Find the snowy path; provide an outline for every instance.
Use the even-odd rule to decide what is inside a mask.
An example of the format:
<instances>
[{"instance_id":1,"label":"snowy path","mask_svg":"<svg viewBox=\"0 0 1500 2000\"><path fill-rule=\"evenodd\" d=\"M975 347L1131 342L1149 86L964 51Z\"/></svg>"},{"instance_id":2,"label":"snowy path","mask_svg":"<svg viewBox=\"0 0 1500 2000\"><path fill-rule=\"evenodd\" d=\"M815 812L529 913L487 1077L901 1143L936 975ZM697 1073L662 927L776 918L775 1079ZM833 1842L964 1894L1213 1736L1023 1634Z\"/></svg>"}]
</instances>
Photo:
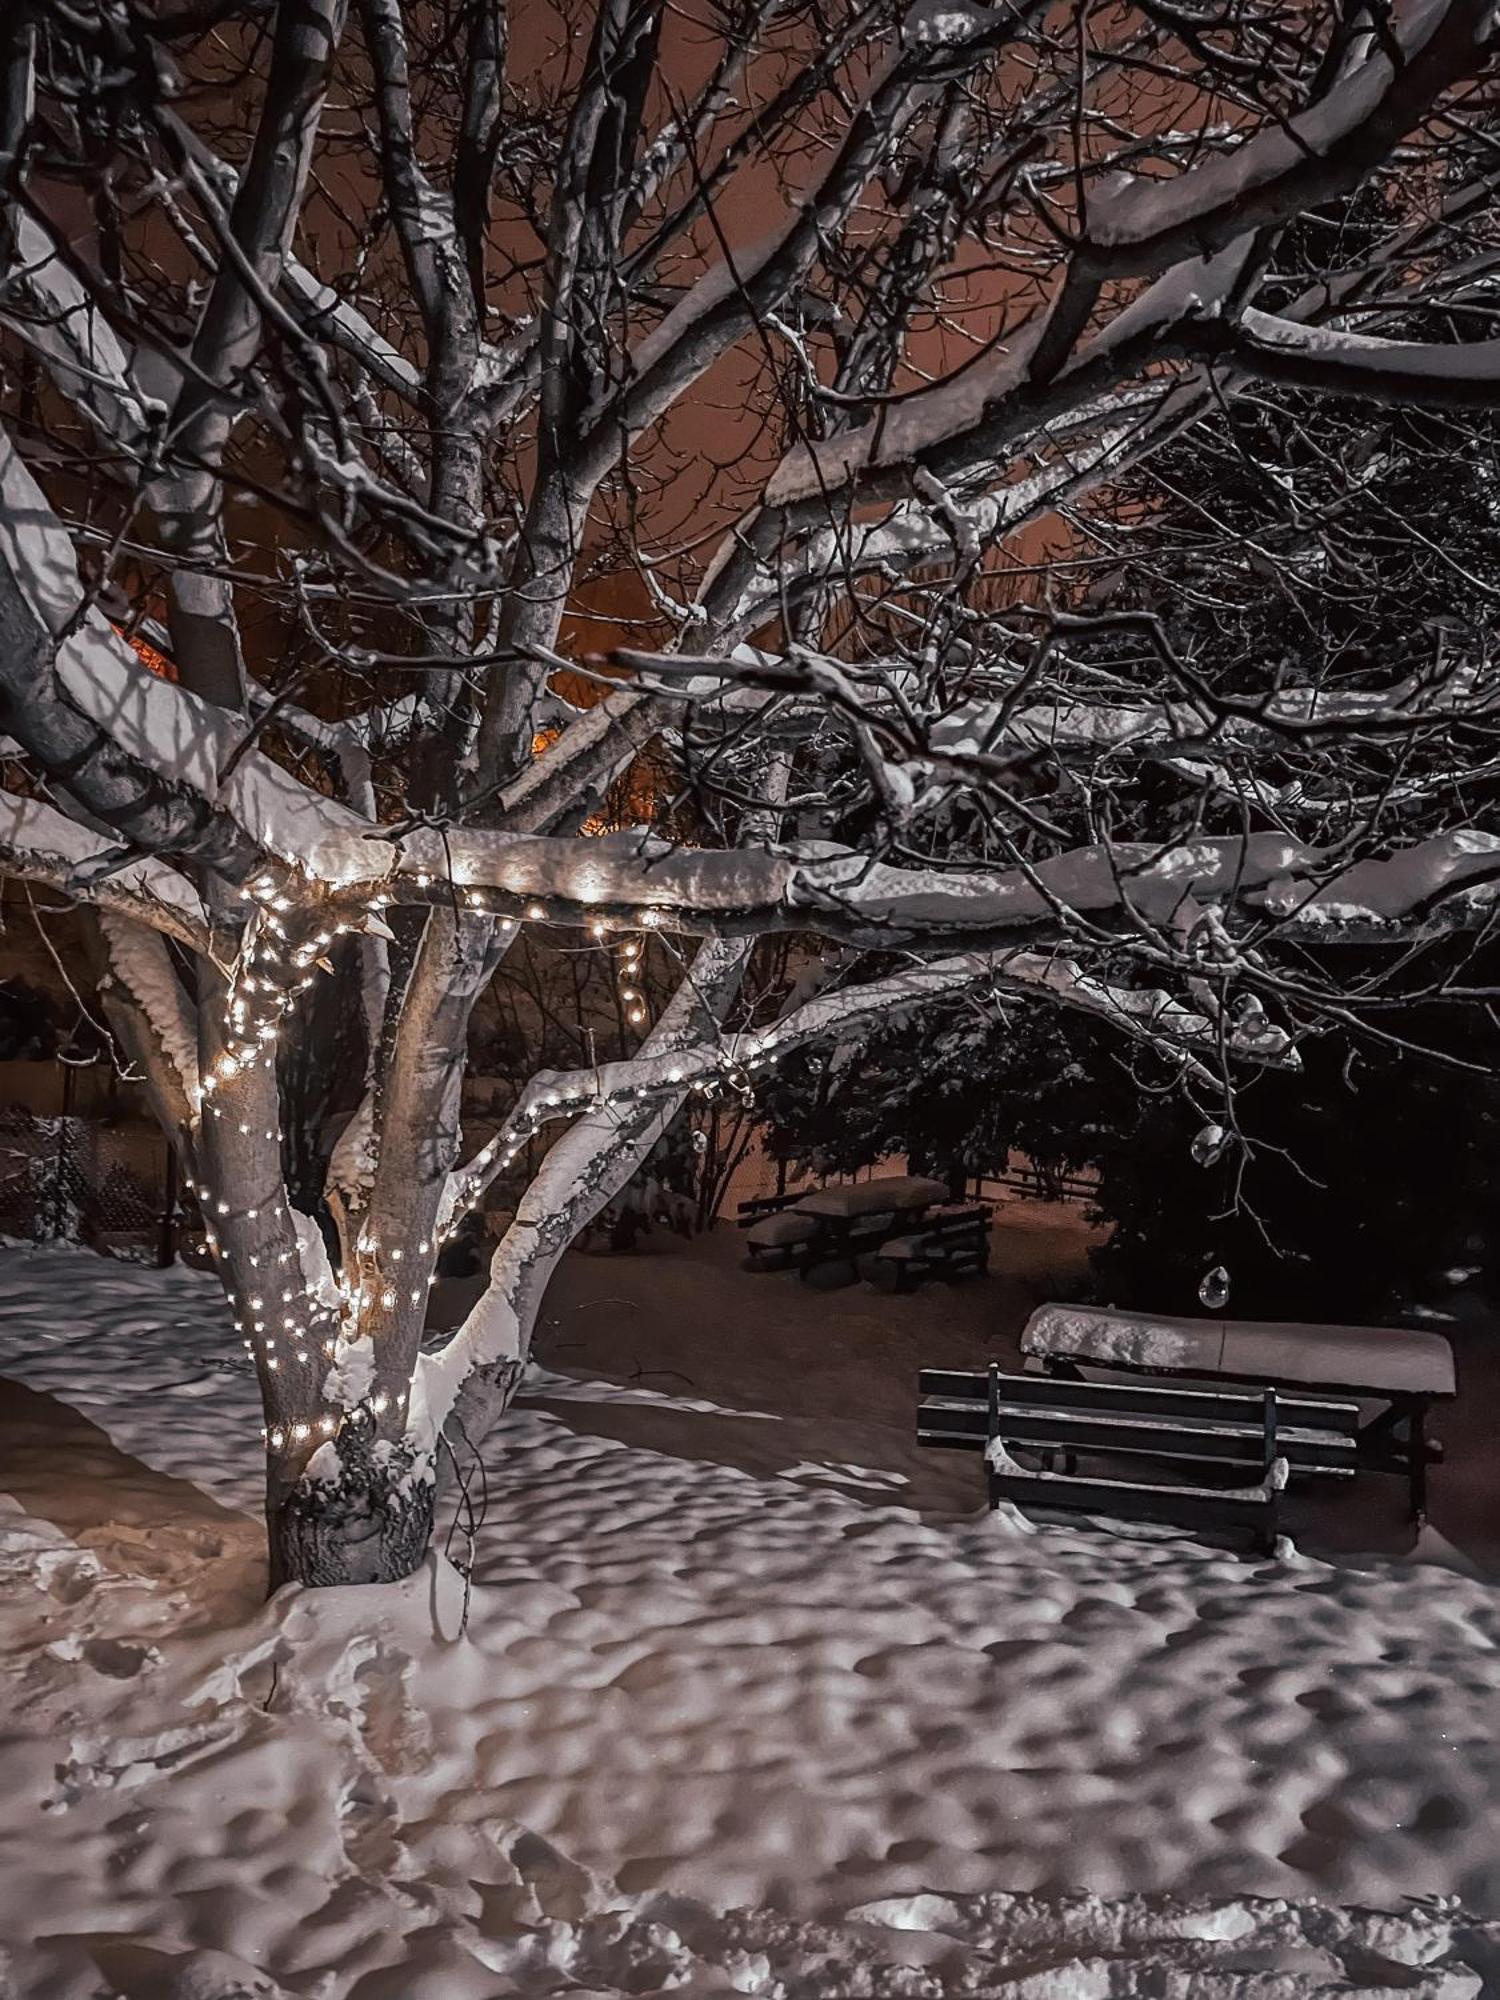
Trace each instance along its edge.
<instances>
[{"instance_id":1,"label":"snowy path","mask_svg":"<svg viewBox=\"0 0 1500 2000\"><path fill-rule=\"evenodd\" d=\"M847 1995L1231 1993L1259 2000L1353 1990L1467 1995L1500 1978L1500 1592L1438 1568L1248 1561L1171 1539L1127 1540L985 1518L935 1525L896 1505L574 1432L553 1411L517 1410L491 1446L492 1488L466 1633L457 1578L437 1565L396 1591L284 1594L257 1606L257 1413L206 1279L132 1271L64 1253L0 1254L0 1373L25 1387L0 1398L4 1821L0 1833L0 1993L28 2000L289 1994L327 2000L497 2000L501 1994L752 1993L815 2000ZM1412 1896L1461 1902L1376 1921L1313 1900L1399 1907ZM581 1392L649 1410L658 1439L674 1400L598 1387ZM714 1419L710 1396L683 1410L684 1438Z\"/></svg>"}]
</instances>

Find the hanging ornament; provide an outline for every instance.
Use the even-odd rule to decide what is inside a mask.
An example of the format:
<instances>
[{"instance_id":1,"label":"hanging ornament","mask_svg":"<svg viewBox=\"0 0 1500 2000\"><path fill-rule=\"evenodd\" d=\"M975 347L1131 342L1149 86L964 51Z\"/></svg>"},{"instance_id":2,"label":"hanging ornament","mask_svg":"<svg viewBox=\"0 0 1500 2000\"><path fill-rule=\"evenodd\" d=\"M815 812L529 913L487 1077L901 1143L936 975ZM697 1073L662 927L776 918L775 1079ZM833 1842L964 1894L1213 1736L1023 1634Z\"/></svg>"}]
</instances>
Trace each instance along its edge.
<instances>
[{"instance_id":1,"label":"hanging ornament","mask_svg":"<svg viewBox=\"0 0 1500 2000\"><path fill-rule=\"evenodd\" d=\"M1212 1267L1203 1275L1198 1287L1198 1295L1202 1304L1210 1310L1220 1310L1228 1303L1230 1292L1230 1274L1224 1266L1220 1264Z\"/></svg>"}]
</instances>

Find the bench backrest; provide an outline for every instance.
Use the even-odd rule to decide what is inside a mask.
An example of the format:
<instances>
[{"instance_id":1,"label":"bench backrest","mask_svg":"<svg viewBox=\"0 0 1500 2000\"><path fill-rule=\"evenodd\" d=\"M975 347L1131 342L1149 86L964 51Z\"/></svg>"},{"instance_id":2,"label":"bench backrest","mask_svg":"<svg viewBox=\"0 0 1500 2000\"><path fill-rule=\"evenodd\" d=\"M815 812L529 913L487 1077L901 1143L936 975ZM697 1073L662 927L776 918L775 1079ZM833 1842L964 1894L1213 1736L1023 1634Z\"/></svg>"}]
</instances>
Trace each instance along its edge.
<instances>
[{"instance_id":1,"label":"bench backrest","mask_svg":"<svg viewBox=\"0 0 1500 2000\"><path fill-rule=\"evenodd\" d=\"M1010 1374L995 1368L985 1372L926 1369L919 1374L918 1442L983 1450L990 1437L1065 1450L1099 1450L1190 1461L1268 1463L1273 1454L1285 1457L1292 1469L1353 1471L1359 1415L1356 1403L1282 1394L1273 1389L1169 1389L1130 1383L1077 1381L1044 1375Z\"/></svg>"}]
</instances>

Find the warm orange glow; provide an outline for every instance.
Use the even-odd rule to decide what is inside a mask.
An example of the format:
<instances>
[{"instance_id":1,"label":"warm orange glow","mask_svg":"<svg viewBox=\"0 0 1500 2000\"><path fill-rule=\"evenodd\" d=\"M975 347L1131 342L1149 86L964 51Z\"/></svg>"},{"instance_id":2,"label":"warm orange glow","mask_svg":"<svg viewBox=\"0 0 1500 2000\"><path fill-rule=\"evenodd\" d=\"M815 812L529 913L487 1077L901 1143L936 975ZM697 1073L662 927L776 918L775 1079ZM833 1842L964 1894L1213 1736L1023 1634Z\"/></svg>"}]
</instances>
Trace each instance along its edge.
<instances>
[{"instance_id":1,"label":"warm orange glow","mask_svg":"<svg viewBox=\"0 0 1500 2000\"><path fill-rule=\"evenodd\" d=\"M153 675L169 682L177 682L179 675L174 662L139 636L125 633L120 627L114 626L116 632L125 639Z\"/></svg>"}]
</instances>

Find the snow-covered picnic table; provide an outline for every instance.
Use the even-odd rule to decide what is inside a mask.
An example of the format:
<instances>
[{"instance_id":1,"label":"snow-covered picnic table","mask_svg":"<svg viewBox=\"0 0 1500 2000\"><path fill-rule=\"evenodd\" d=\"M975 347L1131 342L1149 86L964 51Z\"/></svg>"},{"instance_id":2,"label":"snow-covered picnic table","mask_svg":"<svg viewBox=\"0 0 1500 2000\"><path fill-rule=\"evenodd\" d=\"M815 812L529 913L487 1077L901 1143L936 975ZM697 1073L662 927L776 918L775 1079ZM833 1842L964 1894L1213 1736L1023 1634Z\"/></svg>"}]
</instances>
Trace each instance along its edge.
<instances>
[{"instance_id":1,"label":"snow-covered picnic table","mask_svg":"<svg viewBox=\"0 0 1500 2000\"><path fill-rule=\"evenodd\" d=\"M889 1175L854 1184L821 1188L751 1222L747 1238L753 1268L772 1269L792 1264L828 1276L834 1263L848 1264L847 1274L839 1282L854 1282L854 1256L872 1249L933 1207L948 1201L947 1184L929 1177Z\"/></svg>"},{"instance_id":2,"label":"snow-covered picnic table","mask_svg":"<svg viewBox=\"0 0 1500 2000\"><path fill-rule=\"evenodd\" d=\"M947 1201L949 1190L944 1182L925 1176L884 1176L849 1185L823 1188L797 1202L793 1212L834 1221L860 1219L873 1215L906 1215Z\"/></svg>"},{"instance_id":3,"label":"snow-covered picnic table","mask_svg":"<svg viewBox=\"0 0 1500 2000\"><path fill-rule=\"evenodd\" d=\"M1186 1319L1053 1302L1035 1310L1022 1334L1022 1351L1054 1372L1073 1372L1082 1366L1320 1389L1382 1404L1358 1434L1359 1460L1366 1468L1406 1474L1415 1517L1426 1517L1426 1465L1441 1456L1440 1447L1424 1433L1430 1403L1455 1397L1456 1381L1452 1349L1440 1334L1414 1329Z\"/></svg>"}]
</instances>

